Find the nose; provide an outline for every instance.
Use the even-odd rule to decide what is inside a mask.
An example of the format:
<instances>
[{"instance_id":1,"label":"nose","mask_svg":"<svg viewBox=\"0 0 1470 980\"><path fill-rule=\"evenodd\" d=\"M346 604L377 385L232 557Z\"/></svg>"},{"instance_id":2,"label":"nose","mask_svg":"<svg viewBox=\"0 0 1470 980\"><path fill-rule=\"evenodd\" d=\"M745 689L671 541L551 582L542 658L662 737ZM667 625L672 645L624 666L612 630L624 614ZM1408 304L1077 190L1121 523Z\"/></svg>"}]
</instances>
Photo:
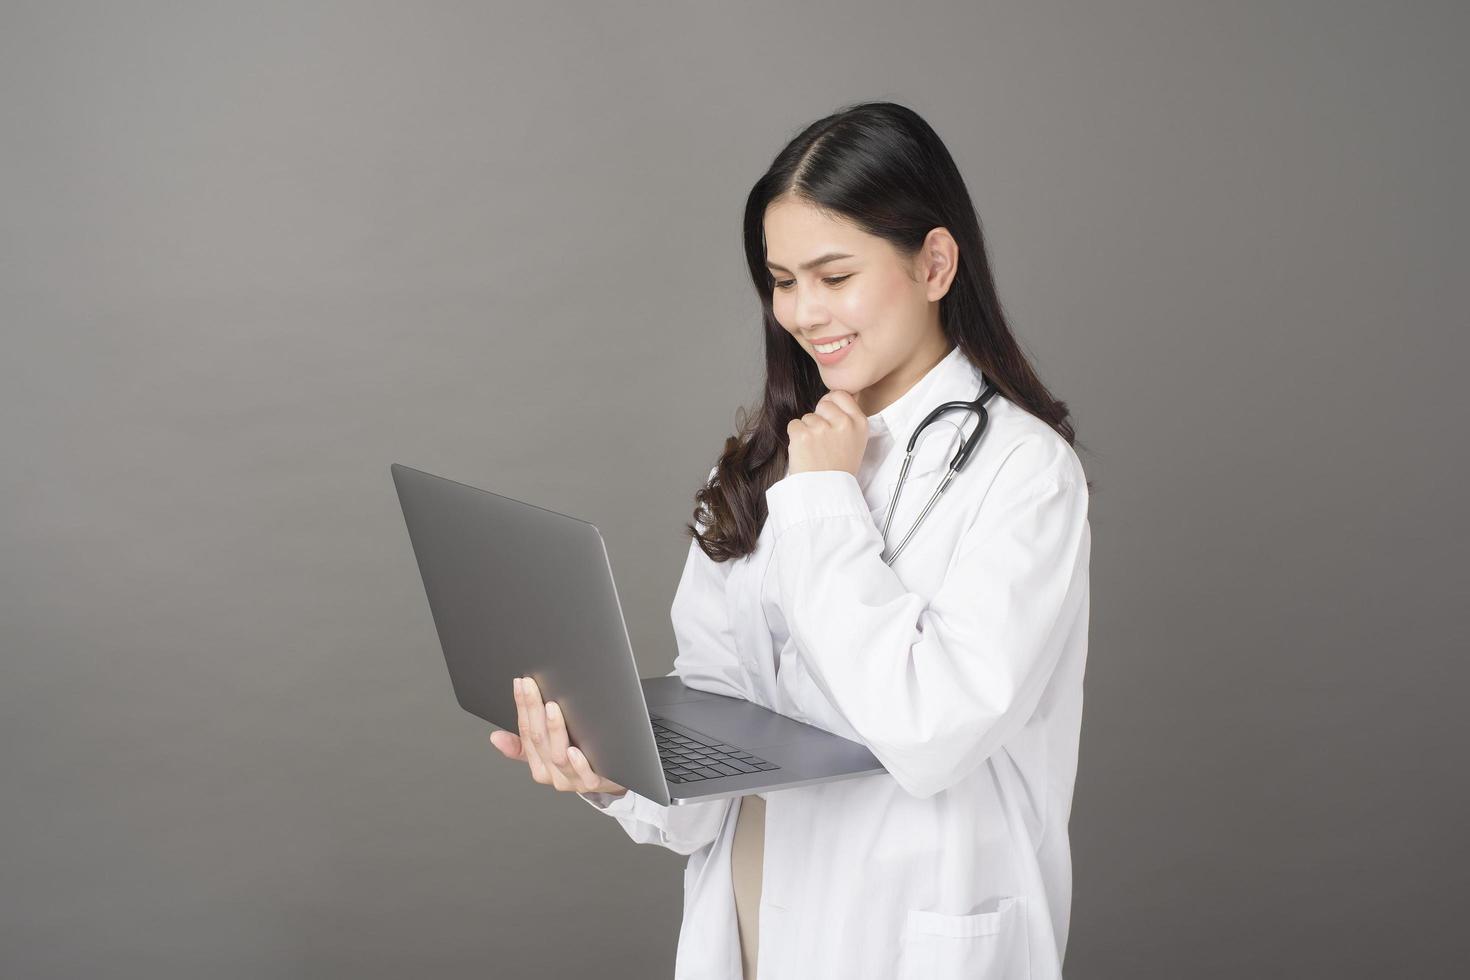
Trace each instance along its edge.
<instances>
[{"instance_id":1,"label":"nose","mask_svg":"<svg viewBox=\"0 0 1470 980\"><path fill-rule=\"evenodd\" d=\"M826 324L830 319L826 312L825 306L816 294L810 291L803 293L798 284L796 288L797 292L794 302L794 324L803 336L821 336L815 331Z\"/></svg>"}]
</instances>

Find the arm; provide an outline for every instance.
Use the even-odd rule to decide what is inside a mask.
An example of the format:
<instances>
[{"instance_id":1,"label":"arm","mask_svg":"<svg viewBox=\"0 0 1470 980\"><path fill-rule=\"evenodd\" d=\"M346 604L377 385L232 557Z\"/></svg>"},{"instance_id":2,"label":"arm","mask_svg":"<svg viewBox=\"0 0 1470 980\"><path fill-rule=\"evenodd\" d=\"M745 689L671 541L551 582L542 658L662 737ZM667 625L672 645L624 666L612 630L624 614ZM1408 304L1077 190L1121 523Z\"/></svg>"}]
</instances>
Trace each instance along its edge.
<instances>
[{"instance_id":1,"label":"arm","mask_svg":"<svg viewBox=\"0 0 1470 980\"><path fill-rule=\"evenodd\" d=\"M775 523L775 552L768 574L775 575L779 605L803 662L817 687L907 792L923 799L954 785L1012 738L1032 715L1059 656L1062 634L1082 606L1090 551L1086 486L1079 469L1055 455L1040 465L1024 445L1011 453L962 539L944 583L929 602L909 590L881 557L883 542L854 475L841 469L793 473L767 490L770 517Z\"/></svg>"}]
</instances>

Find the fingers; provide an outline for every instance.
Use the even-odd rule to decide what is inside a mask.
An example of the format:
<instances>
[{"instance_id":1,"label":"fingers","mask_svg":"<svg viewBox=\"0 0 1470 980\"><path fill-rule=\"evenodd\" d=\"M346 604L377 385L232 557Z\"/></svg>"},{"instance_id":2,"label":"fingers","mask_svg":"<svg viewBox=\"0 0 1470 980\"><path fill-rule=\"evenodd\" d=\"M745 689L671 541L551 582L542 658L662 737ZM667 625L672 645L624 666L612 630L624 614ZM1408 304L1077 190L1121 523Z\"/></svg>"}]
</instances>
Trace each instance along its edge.
<instances>
[{"instance_id":1,"label":"fingers","mask_svg":"<svg viewBox=\"0 0 1470 980\"><path fill-rule=\"evenodd\" d=\"M625 788L598 775L582 752L570 744L568 731L559 705L554 702L542 702L539 690L532 678L515 678L513 685L519 737L507 731L491 732L491 742L508 757L527 762L536 782L549 785L560 791L589 792L627 792Z\"/></svg>"},{"instance_id":2,"label":"fingers","mask_svg":"<svg viewBox=\"0 0 1470 980\"><path fill-rule=\"evenodd\" d=\"M571 747L568 751L572 766L577 776L576 783L578 792L593 792L602 781L591 768L590 764L583 754L576 747Z\"/></svg>"},{"instance_id":3,"label":"fingers","mask_svg":"<svg viewBox=\"0 0 1470 980\"><path fill-rule=\"evenodd\" d=\"M799 429L813 432L825 429L841 431L856 425L860 417L866 430L866 417L855 415L855 409L849 409L829 393L814 406L814 410L788 423L788 437L797 433Z\"/></svg>"},{"instance_id":4,"label":"fingers","mask_svg":"<svg viewBox=\"0 0 1470 980\"><path fill-rule=\"evenodd\" d=\"M820 399L814 408L814 412L835 426L839 426L845 423L855 424L860 416L866 427L866 415L862 413L854 397L849 392L835 389L830 391Z\"/></svg>"},{"instance_id":5,"label":"fingers","mask_svg":"<svg viewBox=\"0 0 1470 980\"><path fill-rule=\"evenodd\" d=\"M538 754L532 724L528 691L523 679L517 678L514 683L518 717L518 728L521 744L533 777L538 783L550 783L550 777Z\"/></svg>"},{"instance_id":6,"label":"fingers","mask_svg":"<svg viewBox=\"0 0 1470 980\"><path fill-rule=\"evenodd\" d=\"M841 428L851 423L850 417L829 398L825 397L814 407L814 414L834 428Z\"/></svg>"},{"instance_id":7,"label":"fingers","mask_svg":"<svg viewBox=\"0 0 1470 980\"><path fill-rule=\"evenodd\" d=\"M802 416L793 422L803 429L812 432L830 427L833 423L833 419L825 416L820 411L821 407L820 403L815 410ZM828 408L828 412L835 412L835 409Z\"/></svg>"},{"instance_id":8,"label":"fingers","mask_svg":"<svg viewBox=\"0 0 1470 980\"><path fill-rule=\"evenodd\" d=\"M547 702L549 733L554 744L565 746L564 755L567 760L566 764L557 766L565 778L565 785L558 784L557 789L579 792L606 792L621 793L626 792L626 788L597 774L586 757L578 747L570 745L560 706L553 702Z\"/></svg>"},{"instance_id":9,"label":"fingers","mask_svg":"<svg viewBox=\"0 0 1470 980\"><path fill-rule=\"evenodd\" d=\"M567 746L565 726L558 707L552 704L549 711L543 703L539 689L533 678L525 677L520 679L521 701L526 717L526 727L529 733L530 746L526 752L536 760L533 766L533 776L539 782L547 783L559 790L570 790L573 785L574 774L566 755ZM554 715L555 733L548 726L548 714Z\"/></svg>"},{"instance_id":10,"label":"fingers","mask_svg":"<svg viewBox=\"0 0 1470 980\"><path fill-rule=\"evenodd\" d=\"M862 409L854 394L848 391L840 389L832 389L818 402L829 402L844 412L855 421L859 419L866 421L866 414Z\"/></svg>"},{"instance_id":11,"label":"fingers","mask_svg":"<svg viewBox=\"0 0 1470 980\"><path fill-rule=\"evenodd\" d=\"M549 759L547 754L548 744L546 729L545 711L539 690L531 677L523 677L520 681L523 701L527 716L527 723L533 750L543 766L548 765Z\"/></svg>"},{"instance_id":12,"label":"fingers","mask_svg":"<svg viewBox=\"0 0 1470 980\"><path fill-rule=\"evenodd\" d=\"M547 702L546 707L548 738L548 758L554 769L560 773L565 785L557 784L557 789L583 789L580 783L580 777L572 763L569 753L569 737L559 705L554 702Z\"/></svg>"}]
</instances>

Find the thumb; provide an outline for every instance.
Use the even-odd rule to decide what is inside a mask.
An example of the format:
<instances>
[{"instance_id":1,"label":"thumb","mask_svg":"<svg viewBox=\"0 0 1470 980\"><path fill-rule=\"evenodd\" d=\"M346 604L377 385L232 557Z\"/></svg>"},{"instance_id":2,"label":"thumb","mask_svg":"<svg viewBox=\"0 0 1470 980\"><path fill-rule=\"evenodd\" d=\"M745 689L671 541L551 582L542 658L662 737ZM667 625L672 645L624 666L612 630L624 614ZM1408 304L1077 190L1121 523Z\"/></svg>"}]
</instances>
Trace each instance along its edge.
<instances>
[{"instance_id":1,"label":"thumb","mask_svg":"<svg viewBox=\"0 0 1470 980\"><path fill-rule=\"evenodd\" d=\"M492 744L510 758L517 759L521 758L521 739L513 733L502 730L491 732L490 737Z\"/></svg>"}]
</instances>

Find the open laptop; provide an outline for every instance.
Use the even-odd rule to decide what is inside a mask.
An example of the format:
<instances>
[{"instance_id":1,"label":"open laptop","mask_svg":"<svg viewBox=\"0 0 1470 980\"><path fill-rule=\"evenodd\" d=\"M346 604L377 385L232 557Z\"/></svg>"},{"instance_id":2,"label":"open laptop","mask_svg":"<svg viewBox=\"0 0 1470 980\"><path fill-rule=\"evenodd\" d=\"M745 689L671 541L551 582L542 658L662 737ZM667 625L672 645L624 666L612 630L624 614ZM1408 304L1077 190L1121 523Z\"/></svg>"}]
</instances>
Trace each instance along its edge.
<instances>
[{"instance_id":1,"label":"open laptop","mask_svg":"<svg viewBox=\"0 0 1470 980\"><path fill-rule=\"evenodd\" d=\"M570 743L580 748L596 772L661 805L676 805L812 784L887 771L865 746L787 717L746 700L690 688L675 675L639 678L603 537L592 523L395 463L390 467L456 697L462 708L500 728L514 730L518 721L511 680L518 676L534 677L545 700L555 700L564 715Z\"/></svg>"}]
</instances>

